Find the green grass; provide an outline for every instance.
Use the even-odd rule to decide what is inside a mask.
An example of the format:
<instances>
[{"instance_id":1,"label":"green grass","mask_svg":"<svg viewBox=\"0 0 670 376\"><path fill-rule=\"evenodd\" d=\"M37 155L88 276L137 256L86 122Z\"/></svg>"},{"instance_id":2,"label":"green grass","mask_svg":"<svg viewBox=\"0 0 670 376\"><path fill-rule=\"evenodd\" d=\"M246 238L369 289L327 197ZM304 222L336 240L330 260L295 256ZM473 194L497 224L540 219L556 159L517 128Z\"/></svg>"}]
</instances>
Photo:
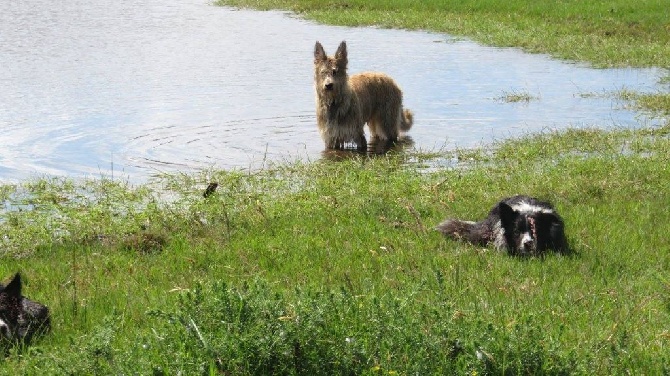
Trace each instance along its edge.
<instances>
[{"instance_id":1,"label":"green grass","mask_svg":"<svg viewBox=\"0 0 670 376\"><path fill-rule=\"evenodd\" d=\"M575 0L558 1L511 1L483 0L466 1L448 0L415 1L405 0L352 0L335 2L320 0L219 0L217 4L262 9L287 9L298 13L307 18L330 24L353 26L374 25L391 28L422 29L469 37L488 45L520 47L529 52L548 53L558 58L579 61L586 61L598 67L622 66L645 67L670 67L670 20L667 14L665 2L658 0L592 2Z\"/></svg>"},{"instance_id":2,"label":"green grass","mask_svg":"<svg viewBox=\"0 0 670 376\"><path fill-rule=\"evenodd\" d=\"M272 165L260 172L208 171L198 175L175 175L138 187L108 179L86 181L46 178L0 187L4 209L0 214L0 278L8 278L19 269L24 275L24 294L51 307L53 332L29 348L13 348L0 364L0 374L212 374L357 374L380 375L429 374L670 374L670 277L670 245L666 228L670 198L670 127L652 129L603 131L587 129L532 135L478 149L395 153L381 157ZM470 36L485 43L514 46L602 66L669 66L666 6L660 2L516 2L234 2L227 4L291 9L316 20L330 23L426 29ZM445 218L481 219L500 198L518 193L530 194L553 202L566 221L566 230L574 255L550 255L542 259L515 259L492 250L444 239L431 228ZM612 94L667 118L667 95L624 92ZM202 192L211 180L220 183L216 194L203 199ZM505 93L502 100L523 100L523 93Z\"/></svg>"},{"instance_id":3,"label":"green grass","mask_svg":"<svg viewBox=\"0 0 670 376\"><path fill-rule=\"evenodd\" d=\"M228 171L168 177L151 185L138 187L107 180L76 182L65 179L39 180L2 188L2 197L15 204L0 217L3 251L0 274L7 277L19 269L25 276L24 294L51 307L54 331L31 348L14 350L0 365L0 372L32 374L390 374L510 373L579 374L661 373L669 370L670 268L670 245L663 225L670 222L669 128L629 131L570 130L502 142L488 149L389 155L382 157L277 165L255 173ZM498 199L522 192L552 201L564 217L574 255L525 260L442 238L432 227L448 216L480 220ZM213 180L220 184L216 194L204 199L201 191ZM454 168L431 168L442 159L460 161Z\"/></svg>"}]
</instances>

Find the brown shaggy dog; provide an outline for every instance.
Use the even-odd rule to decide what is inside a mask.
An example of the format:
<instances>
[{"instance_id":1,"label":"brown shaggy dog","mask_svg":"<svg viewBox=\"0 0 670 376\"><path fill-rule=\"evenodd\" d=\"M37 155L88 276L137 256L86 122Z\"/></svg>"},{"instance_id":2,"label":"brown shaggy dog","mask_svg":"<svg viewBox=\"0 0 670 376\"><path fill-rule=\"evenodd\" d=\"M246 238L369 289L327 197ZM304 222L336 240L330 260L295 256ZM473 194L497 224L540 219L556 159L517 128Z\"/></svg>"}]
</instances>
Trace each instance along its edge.
<instances>
[{"instance_id":1,"label":"brown shaggy dog","mask_svg":"<svg viewBox=\"0 0 670 376\"><path fill-rule=\"evenodd\" d=\"M314 53L317 119L320 134L328 149L342 149L353 142L359 150L366 150L367 146L363 124L368 123L372 142L397 142L400 132L407 132L412 126L413 116L410 110L403 110L402 101L402 92L393 79L383 73L369 72L348 76L347 71L348 60L346 42L342 41L333 57L328 56L320 43L316 42Z\"/></svg>"}]
</instances>

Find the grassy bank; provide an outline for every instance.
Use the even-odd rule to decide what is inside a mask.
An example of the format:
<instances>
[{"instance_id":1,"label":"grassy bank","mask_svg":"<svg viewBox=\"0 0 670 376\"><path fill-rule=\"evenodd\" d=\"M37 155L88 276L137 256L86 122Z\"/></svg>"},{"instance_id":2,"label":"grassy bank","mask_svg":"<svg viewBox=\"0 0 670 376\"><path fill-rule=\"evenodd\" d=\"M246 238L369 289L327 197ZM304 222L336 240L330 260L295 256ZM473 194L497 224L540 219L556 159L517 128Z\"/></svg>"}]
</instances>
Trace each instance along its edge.
<instances>
[{"instance_id":1,"label":"grassy bank","mask_svg":"<svg viewBox=\"0 0 670 376\"><path fill-rule=\"evenodd\" d=\"M106 179L77 182L66 179L44 179L0 187L4 209L0 214L0 278L8 278L19 269L24 274L24 294L49 306L53 315L52 333L30 348L13 348L0 363L0 374L188 374L324 374L404 375L409 374L670 374L670 253L666 227L670 220L670 126L652 129L603 131L571 130L506 141L483 149L389 154L382 157L281 164L258 171L212 171L193 176L177 174L140 187ZM652 11L658 3L642 1L633 6L617 4L533 3L533 7L483 2L408 5L403 2L366 3L255 3L245 5L285 7L326 22L424 28L471 36L488 43L511 44L603 65L667 66L667 36L663 10ZM444 239L431 228L446 217L483 218L495 201L520 192L552 201L566 221L566 232L574 253L568 256L552 254L543 259L515 259L491 250ZM667 117L667 96L621 92L621 97ZM575 46L571 56L549 48L547 44ZM206 199L201 193L212 180L219 183L217 191ZM660 50L658 63L649 57Z\"/></svg>"},{"instance_id":2,"label":"grassy bank","mask_svg":"<svg viewBox=\"0 0 670 376\"><path fill-rule=\"evenodd\" d=\"M495 373L656 374L670 370L670 279L666 276L670 263L667 204L670 200L670 127L651 130L602 132L578 129L504 142L488 149L426 154L409 154L275 166L259 172L212 172L205 176L175 176L139 189L103 179L80 184L65 180L38 181L2 188L2 199L14 203L2 215L2 277L21 269L26 279L25 294L48 305L53 313L53 333L29 349L13 350L0 366L0 372L34 374L402 374ZM571 256L548 255L545 259L519 260L494 251L444 239L431 228L446 217L482 218L499 198L521 192L553 201L566 220L567 234L575 253ZM212 179L220 183L217 192L205 199L201 192ZM455 168L430 168L441 161L459 161Z\"/></svg>"},{"instance_id":3,"label":"grassy bank","mask_svg":"<svg viewBox=\"0 0 670 376\"><path fill-rule=\"evenodd\" d=\"M667 4L658 0L590 2L574 0L564 1L512 1L482 0L468 1L446 0L419 1L353 0L335 2L320 0L291 1L287 0L219 0L218 4L261 9L284 9L296 12L307 18L325 23L351 26L374 25L384 27L428 30L468 37L488 45L520 47L529 52L549 53L557 58L588 62L599 67L623 66L644 67L670 67L670 19L667 14Z\"/></svg>"}]
</instances>

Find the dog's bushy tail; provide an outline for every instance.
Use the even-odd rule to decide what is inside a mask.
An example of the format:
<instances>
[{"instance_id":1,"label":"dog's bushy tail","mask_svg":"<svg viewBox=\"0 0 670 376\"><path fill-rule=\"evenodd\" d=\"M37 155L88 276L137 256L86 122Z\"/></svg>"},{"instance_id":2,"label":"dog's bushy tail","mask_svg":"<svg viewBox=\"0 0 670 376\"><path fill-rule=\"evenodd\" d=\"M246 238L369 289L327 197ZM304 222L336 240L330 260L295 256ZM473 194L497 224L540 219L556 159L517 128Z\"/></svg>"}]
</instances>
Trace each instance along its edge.
<instances>
[{"instance_id":1,"label":"dog's bushy tail","mask_svg":"<svg viewBox=\"0 0 670 376\"><path fill-rule=\"evenodd\" d=\"M455 219L447 219L436 226L436 230L440 231L442 233L446 236L458 240L463 240L472 241L475 230L476 223L474 222Z\"/></svg>"},{"instance_id":2,"label":"dog's bushy tail","mask_svg":"<svg viewBox=\"0 0 670 376\"><path fill-rule=\"evenodd\" d=\"M401 116L400 129L400 131L405 132L409 131L413 124L413 112L408 109L404 109Z\"/></svg>"}]
</instances>

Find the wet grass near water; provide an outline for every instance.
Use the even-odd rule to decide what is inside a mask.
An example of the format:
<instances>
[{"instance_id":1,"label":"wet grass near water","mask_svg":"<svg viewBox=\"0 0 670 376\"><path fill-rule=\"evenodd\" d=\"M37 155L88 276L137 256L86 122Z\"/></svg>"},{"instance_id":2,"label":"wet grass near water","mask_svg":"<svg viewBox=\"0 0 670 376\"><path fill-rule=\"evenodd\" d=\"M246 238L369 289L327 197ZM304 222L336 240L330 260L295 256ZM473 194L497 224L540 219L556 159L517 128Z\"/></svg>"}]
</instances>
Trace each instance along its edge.
<instances>
[{"instance_id":1,"label":"wet grass near water","mask_svg":"<svg viewBox=\"0 0 670 376\"><path fill-rule=\"evenodd\" d=\"M256 172L229 171L165 177L151 185L136 187L105 179L81 182L64 179L46 179L1 188L6 210L1 214L2 252L1 274L8 277L19 269L25 276L24 294L49 306L53 315L53 332L30 349L13 349L0 366L0 372L35 374L401 374L489 373L576 374L660 373L669 371L670 316L669 246L665 228L670 187L668 127L630 131L570 130L502 142L489 148L448 152L400 153L379 157L278 165ZM447 217L481 220L499 198L523 192L553 202L566 221L566 232L574 252L572 256L549 255L542 259L517 259L495 251L444 239L432 227ZM440 159L459 162L453 168L433 169ZM205 199L202 193L210 181L218 182L218 189Z\"/></svg>"},{"instance_id":2,"label":"wet grass near water","mask_svg":"<svg viewBox=\"0 0 670 376\"><path fill-rule=\"evenodd\" d=\"M598 67L626 66L641 67L670 67L670 23L665 10L666 4L657 0L643 0L633 3L622 0L603 2L588 2L573 0L559 2L551 1L514 1L502 2L494 0L459 1L455 0L411 1L353 0L336 2L320 0L289 1L285 0L219 0L217 4L260 9L283 9L295 12L307 18L329 24L352 26L372 25L381 27L436 31L458 36L466 36L487 45L518 47L533 53L548 53L558 58L576 61L586 61Z\"/></svg>"}]
</instances>

